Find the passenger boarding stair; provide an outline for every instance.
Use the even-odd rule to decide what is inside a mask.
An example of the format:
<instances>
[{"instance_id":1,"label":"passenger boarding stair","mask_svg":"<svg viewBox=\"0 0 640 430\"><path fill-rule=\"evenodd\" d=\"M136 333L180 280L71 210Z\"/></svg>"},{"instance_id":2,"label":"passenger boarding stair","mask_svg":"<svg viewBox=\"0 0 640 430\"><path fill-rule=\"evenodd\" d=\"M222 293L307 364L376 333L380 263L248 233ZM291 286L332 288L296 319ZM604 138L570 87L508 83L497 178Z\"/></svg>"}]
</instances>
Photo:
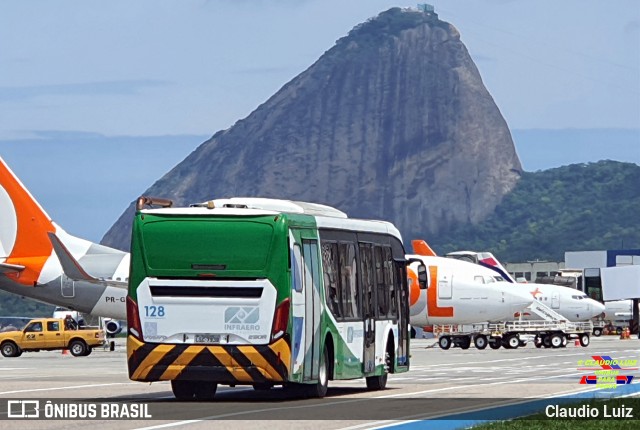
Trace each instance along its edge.
<instances>
[{"instance_id":1,"label":"passenger boarding stair","mask_svg":"<svg viewBox=\"0 0 640 430\"><path fill-rule=\"evenodd\" d=\"M551 322L559 322L566 321L567 318L553 310L553 309L536 300L526 307L543 319L543 320Z\"/></svg>"},{"instance_id":2,"label":"passenger boarding stair","mask_svg":"<svg viewBox=\"0 0 640 430\"><path fill-rule=\"evenodd\" d=\"M499 324L490 324L490 328L494 329L499 328L505 330L525 331L524 332L543 330L559 330L567 333L584 332L591 332L593 325L591 321L585 322L571 322L564 316L542 303L536 300L529 305L527 309L541 317L541 320L522 320L522 313L519 320L505 323L503 326Z\"/></svg>"}]
</instances>

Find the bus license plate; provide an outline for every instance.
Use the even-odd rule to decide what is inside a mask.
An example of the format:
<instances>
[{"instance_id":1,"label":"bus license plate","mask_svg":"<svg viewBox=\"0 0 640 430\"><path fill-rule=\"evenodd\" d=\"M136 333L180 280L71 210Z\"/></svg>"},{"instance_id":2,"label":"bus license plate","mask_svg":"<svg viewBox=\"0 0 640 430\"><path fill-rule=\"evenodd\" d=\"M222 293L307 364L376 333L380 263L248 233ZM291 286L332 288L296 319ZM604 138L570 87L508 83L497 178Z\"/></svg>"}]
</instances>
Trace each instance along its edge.
<instances>
[{"instance_id":1,"label":"bus license plate","mask_svg":"<svg viewBox=\"0 0 640 430\"><path fill-rule=\"evenodd\" d=\"M220 335L214 334L196 334L195 337L195 343L218 343L220 340Z\"/></svg>"}]
</instances>

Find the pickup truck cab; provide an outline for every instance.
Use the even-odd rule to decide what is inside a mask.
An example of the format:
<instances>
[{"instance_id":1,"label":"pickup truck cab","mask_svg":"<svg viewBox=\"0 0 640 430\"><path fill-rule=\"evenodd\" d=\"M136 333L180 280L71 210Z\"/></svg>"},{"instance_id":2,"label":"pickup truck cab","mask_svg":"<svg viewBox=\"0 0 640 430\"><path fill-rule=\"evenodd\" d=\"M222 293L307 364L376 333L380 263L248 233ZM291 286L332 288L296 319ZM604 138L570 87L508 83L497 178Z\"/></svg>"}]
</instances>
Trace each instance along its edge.
<instances>
[{"instance_id":1,"label":"pickup truck cab","mask_svg":"<svg viewBox=\"0 0 640 430\"><path fill-rule=\"evenodd\" d=\"M65 319L49 318L32 319L23 330L0 333L0 353L6 357L18 357L26 351L69 349L73 356L86 356L90 354L93 347L103 345L105 341L104 331L96 329L76 329L65 323Z\"/></svg>"}]
</instances>

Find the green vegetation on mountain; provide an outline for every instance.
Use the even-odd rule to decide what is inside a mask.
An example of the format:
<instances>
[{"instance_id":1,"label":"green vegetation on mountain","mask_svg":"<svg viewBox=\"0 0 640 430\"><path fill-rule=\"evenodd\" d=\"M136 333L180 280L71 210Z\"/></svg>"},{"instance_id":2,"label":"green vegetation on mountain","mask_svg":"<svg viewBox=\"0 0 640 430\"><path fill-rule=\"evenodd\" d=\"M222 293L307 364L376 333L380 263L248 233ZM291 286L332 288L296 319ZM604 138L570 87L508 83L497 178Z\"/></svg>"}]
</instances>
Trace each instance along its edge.
<instances>
[{"instance_id":1,"label":"green vegetation on mountain","mask_svg":"<svg viewBox=\"0 0 640 430\"><path fill-rule=\"evenodd\" d=\"M475 225L459 225L434 237L426 238L439 254L464 249L493 252L502 262L515 262L539 259L543 260L564 261L564 251L571 251L640 248L640 166L630 163L624 163L606 160L595 163L570 165L538 172L525 172L513 191L504 198L495 211L486 221Z\"/></svg>"},{"instance_id":2,"label":"green vegetation on mountain","mask_svg":"<svg viewBox=\"0 0 640 430\"><path fill-rule=\"evenodd\" d=\"M53 313L54 306L47 305L36 301L3 291L0 291L0 316L15 316L34 317L51 316Z\"/></svg>"}]
</instances>

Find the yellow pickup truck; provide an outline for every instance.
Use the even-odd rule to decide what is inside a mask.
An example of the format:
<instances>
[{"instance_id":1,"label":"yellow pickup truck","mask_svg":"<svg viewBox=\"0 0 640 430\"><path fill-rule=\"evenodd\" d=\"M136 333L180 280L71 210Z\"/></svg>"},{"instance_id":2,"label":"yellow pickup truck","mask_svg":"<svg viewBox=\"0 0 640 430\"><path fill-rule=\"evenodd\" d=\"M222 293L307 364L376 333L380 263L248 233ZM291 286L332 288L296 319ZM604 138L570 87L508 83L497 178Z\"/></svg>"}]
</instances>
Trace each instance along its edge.
<instances>
[{"instance_id":1,"label":"yellow pickup truck","mask_svg":"<svg viewBox=\"0 0 640 430\"><path fill-rule=\"evenodd\" d=\"M55 350L60 349L69 349L73 356L86 356L90 354L93 347L103 345L105 341L104 331L96 329L76 329L65 323L65 319L48 318L32 319L23 330L0 333L0 353L5 357L18 357L25 351Z\"/></svg>"}]
</instances>

